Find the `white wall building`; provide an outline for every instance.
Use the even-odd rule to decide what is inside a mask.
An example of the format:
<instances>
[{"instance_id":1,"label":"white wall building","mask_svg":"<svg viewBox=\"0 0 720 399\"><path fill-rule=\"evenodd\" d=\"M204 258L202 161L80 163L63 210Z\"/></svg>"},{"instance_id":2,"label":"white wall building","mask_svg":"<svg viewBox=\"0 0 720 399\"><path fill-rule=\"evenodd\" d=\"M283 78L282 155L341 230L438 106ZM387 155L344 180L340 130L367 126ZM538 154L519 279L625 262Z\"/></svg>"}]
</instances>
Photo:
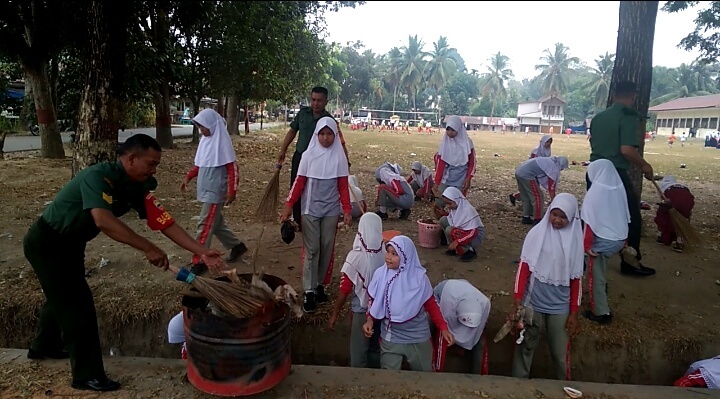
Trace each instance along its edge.
<instances>
[{"instance_id":1,"label":"white wall building","mask_svg":"<svg viewBox=\"0 0 720 399\"><path fill-rule=\"evenodd\" d=\"M684 132L689 134L692 127L696 133L696 137L704 137L706 133L712 132L719 129L718 124L720 116L720 94L703 96L680 98L648 108L650 112L657 114L656 125L657 135L670 135L673 131L676 135L680 135Z\"/></svg>"},{"instance_id":2,"label":"white wall building","mask_svg":"<svg viewBox=\"0 0 720 399\"><path fill-rule=\"evenodd\" d=\"M523 102L518 104L517 119L520 127L520 131L524 131L526 127L529 127L531 132L546 133L550 133L551 127L553 133L562 133L562 129L564 125L564 106L566 103L561 97L553 95L548 95L536 101L528 102Z\"/></svg>"}]
</instances>

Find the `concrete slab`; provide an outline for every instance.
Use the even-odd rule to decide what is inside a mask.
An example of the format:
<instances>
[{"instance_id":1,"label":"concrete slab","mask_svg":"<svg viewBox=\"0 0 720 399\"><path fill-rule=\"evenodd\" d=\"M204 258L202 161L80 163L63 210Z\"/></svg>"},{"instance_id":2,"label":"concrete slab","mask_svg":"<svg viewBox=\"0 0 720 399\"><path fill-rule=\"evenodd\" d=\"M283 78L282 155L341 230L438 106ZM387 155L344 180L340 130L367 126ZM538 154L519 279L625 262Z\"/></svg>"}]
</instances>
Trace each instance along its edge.
<instances>
[{"instance_id":1,"label":"concrete slab","mask_svg":"<svg viewBox=\"0 0 720 399\"><path fill-rule=\"evenodd\" d=\"M543 380L522 380L497 376L480 376L446 373L433 374L414 372L294 365L289 377L275 389L253 397L264 399L276 398L299 399L325 398L330 399L410 398L425 399L435 398L450 399L489 399L512 398L556 399L567 398L562 387L570 386L583 392L583 398L608 399L677 399L720 398L720 391L653 386L621 385ZM103 393L101 398L210 398L211 396L200 393L184 379L185 361L172 359L120 357L106 357L105 363L108 374L123 383L123 390L112 393ZM88 393L69 389L70 374L68 361L32 361L25 358L26 350L0 348L0 394L1 398L54 397L86 397Z\"/></svg>"}]
</instances>

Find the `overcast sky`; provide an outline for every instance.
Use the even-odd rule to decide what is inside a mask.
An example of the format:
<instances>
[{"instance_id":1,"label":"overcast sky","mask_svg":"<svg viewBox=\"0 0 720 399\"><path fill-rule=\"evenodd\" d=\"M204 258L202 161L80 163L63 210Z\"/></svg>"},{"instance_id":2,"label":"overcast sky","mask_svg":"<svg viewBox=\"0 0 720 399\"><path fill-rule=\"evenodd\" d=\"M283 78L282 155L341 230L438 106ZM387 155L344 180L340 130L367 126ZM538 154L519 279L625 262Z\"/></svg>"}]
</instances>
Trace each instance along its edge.
<instances>
[{"instance_id":1,"label":"overcast sky","mask_svg":"<svg viewBox=\"0 0 720 399\"><path fill-rule=\"evenodd\" d=\"M328 13L326 17L328 33L327 41L342 43L359 40L378 54L383 54L393 47L407 44L408 36L417 34L426 43L425 50L430 52L433 43L442 35L447 37L451 47L455 47L465 61L468 70L475 69L486 73L489 56L499 51L510 58L511 67L517 79L530 78L538 75L534 68L543 50L560 41L570 48L570 54L579 58L589 65L594 65L593 60L606 52L614 53L616 48L619 1L527 2L516 1L510 2L453 2L421 1L417 2L369 1L364 5L351 9L343 9L336 13ZM653 57L654 65L673 67L693 61L699 53L676 48L679 41L693 30L697 9L674 14L659 11L656 26Z\"/></svg>"}]
</instances>

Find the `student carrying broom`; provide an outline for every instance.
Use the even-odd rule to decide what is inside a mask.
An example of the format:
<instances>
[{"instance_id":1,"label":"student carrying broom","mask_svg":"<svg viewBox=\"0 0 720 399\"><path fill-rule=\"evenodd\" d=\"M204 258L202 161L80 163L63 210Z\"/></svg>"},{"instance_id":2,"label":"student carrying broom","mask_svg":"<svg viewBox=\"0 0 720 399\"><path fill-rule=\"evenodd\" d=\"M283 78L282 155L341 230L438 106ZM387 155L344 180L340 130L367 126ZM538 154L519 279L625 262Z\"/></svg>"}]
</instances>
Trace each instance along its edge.
<instances>
[{"instance_id":1,"label":"student carrying broom","mask_svg":"<svg viewBox=\"0 0 720 399\"><path fill-rule=\"evenodd\" d=\"M102 232L114 240L128 245L143 253L150 263L166 270L169 265L167 254L147 239L137 234L118 218L133 208L152 230L160 231L178 245L208 261L208 266L219 262L221 253L198 244L162 207L150 192L158 187L154 175L161 158L161 148L155 139L143 134L136 134L127 139L119 148L117 161L98 163L81 171L62 188L40 217L30 228L23 241L24 253L40 282L46 301L40 310L36 338L32 341L27 357L38 360L48 358L61 359L69 357L72 371L72 386L77 389L100 391L112 391L120 388L120 384L105 376L95 308L91 291L85 279L84 253L86 244Z\"/></svg>"},{"instance_id":2,"label":"student carrying broom","mask_svg":"<svg viewBox=\"0 0 720 399\"><path fill-rule=\"evenodd\" d=\"M297 141L292 159L291 174L291 185L295 183L301 159L304 153L308 148L312 138L314 137L316 125L321 118L329 117L333 116L325 109L328 102L328 91L325 87L313 87L311 94L311 102L309 107L301 107L297 115L293 120L280 148L277 160L277 165L282 165L285 161L287 150L290 145L297 136ZM341 146L347 160L347 166L350 167L349 157L343 136L339 126L336 122L336 128ZM298 201L293 210L293 218L302 231L302 224L300 220L302 212Z\"/></svg>"},{"instance_id":3,"label":"student carrying broom","mask_svg":"<svg viewBox=\"0 0 720 399\"><path fill-rule=\"evenodd\" d=\"M328 303L328 298L323 286L330 283L333 263L335 240L337 229L338 217L343 214L344 224L348 226L352 223L348 178L349 173L347 159L341 145L336 121L331 117L323 117L317 123L315 133L308 146L298 168L298 175L287 198L285 209L279 221L284 222L292 216L293 208L297 203L301 204L301 221L303 232L303 268L304 312L311 313L315 311L317 303Z\"/></svg>"}]
</instances>

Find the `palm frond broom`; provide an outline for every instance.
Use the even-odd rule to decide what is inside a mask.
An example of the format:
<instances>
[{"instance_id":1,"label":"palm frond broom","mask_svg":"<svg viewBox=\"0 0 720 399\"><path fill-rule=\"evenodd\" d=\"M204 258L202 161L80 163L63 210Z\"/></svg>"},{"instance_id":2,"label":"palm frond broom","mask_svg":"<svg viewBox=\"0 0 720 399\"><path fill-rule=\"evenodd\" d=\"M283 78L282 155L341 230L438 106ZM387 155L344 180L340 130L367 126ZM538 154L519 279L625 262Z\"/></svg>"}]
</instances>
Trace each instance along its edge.
<instances>
[{"instance_id":1,"label":"palm frond broom","mask_svg":"<svg viewBox=\"0 0 720 399\"><path fill-rule=\"evenodd\" d=\"M279 199L279 176L282 166L281 164L276 164L276 169L266 187L263 195L255 213L256 218L262 221L267 221L276 218Z\"/></svg>"},{"instance_id":2,"label":"palm frond broom","mask_svg":"<svg viewBox=\"0 0 720 399\"><path fill-rule=\"evenodd\" d=\"M694 249L702 243L702 238L692 225L689 220L684 217L679 211L672 207L672 203L666 197L656 181L652 181L662 201L670 205L669 212L670 218L676 234L681 240L685 247L690 250Z\"/></svg>"}]
</instances>

